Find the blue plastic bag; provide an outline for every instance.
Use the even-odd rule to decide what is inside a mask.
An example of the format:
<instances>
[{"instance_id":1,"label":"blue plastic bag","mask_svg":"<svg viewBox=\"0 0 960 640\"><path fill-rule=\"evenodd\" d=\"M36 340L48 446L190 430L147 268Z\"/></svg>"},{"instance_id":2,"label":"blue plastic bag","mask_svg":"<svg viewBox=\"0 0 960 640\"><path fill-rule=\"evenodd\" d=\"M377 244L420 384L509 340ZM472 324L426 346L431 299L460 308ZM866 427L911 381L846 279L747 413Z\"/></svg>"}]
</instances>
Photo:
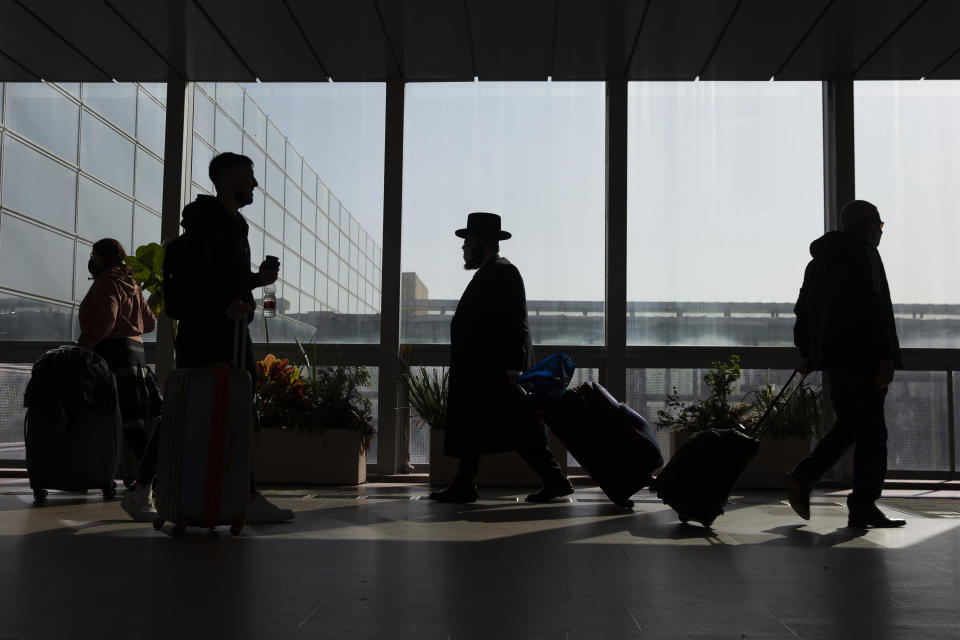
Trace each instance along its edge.
<instances>
[{"instance_id":1,"label":"blue plastic bag","mask_svg":"<svg viewBox=\"0 0 960 640\"><path fill-rule=\"evenodd\" d=\"M574 363L570 357L562 353L549 356L524 372L518 379L517 383L526 393L529 399L536 408L542 408L562 394L569 384L575 369Z\"/></svg>"}]
</instances>

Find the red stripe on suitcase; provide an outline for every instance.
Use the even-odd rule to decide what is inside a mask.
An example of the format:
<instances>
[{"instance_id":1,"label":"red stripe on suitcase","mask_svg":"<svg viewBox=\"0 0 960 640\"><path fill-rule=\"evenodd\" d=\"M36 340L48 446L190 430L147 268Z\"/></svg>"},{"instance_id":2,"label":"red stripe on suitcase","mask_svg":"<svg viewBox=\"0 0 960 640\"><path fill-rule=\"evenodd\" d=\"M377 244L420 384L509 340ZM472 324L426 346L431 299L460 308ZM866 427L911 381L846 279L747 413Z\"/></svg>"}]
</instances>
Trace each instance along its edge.
<instances>
[{"instance_id":1,"label":"red stripe on suitcase","mask_svg":"<svg viewBox=\"0 0 960 640\"><path fill-rule=\"evenodd\" d=\"M213 399L209 431L204 504L204 525L212 527L219 523L224 477L224 453L228 416L228 391L229 387L228 370L225 366L213 369Z\"/></svg>"}]
</instances>

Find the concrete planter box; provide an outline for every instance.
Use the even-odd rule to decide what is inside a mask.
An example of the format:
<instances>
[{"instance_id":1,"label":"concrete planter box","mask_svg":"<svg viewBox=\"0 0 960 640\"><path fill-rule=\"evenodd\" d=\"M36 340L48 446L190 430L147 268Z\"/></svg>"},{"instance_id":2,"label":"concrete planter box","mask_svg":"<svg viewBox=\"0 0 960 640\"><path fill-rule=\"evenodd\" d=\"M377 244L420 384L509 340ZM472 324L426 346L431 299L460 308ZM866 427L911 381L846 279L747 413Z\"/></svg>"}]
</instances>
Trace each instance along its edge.
<instances>
[{"instance_id":1,"label":"concrete planter box","mask_svg":"<svg viewBox=\"0 0 960 640\"><path fill-rule=\"evenodd\" d=\"M746 467L735 485L737 489L786 489L784 477L795 465L799 461L809 455L812 445L812 438L791 438L780 440L767 437L761 443L758 453ZM674 453L693 435L686 431L677 431L673 433L672 449Z\"/></svg>"},{"instance_id":2,"label":"concrete planter box","mask_svg":"<svg viewBox=\"0 0 960 640\"><path fill-rule=\"evenodd\" d=\"M366 452L361 450L361 433L352 430L331 428L313 434L276 428L265 428L254 434L254 472L257 483L280 484L323 484L354 485L366 483Z\"/></svg>"},{"instance_id":3,"label":"concrete planter box","mask_svg":"<svg viewBox=\"0 0 960 640\"><path fill-rule=\"evenodd\" d=\"M504 487L540 487L542 483L540 478L522 459L515 451L486 455L481 458L478 482L479 486ZM452 482L458 469L459 459L443 455L444 437L445 431L441 429L430 429L430 485L445 486ZM567 451L557 437L548 431L548 439L549 445L565 474L567 471Z\"/></svg>"}]
</instances>

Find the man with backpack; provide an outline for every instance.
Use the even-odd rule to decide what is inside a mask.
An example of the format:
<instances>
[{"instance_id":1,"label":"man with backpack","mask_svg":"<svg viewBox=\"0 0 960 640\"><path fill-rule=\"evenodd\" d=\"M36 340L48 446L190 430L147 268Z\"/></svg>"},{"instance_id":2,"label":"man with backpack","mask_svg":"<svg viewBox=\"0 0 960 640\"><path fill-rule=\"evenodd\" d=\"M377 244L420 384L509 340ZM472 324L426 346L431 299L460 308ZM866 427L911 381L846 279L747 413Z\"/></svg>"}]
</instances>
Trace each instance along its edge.
<instances>
[{"instance_id":1,"label":"man with backpack","mask_svg":"<svg viewBox=\"0 0 960 640\"><path fill-rule=\"evenodd\" d=\"M243 345L240 367L248 371L255 386L257 374L248 324L253 320L255 307L252 289L276 282L278 264L264 261L256 274L251 271L251 256L248 238L248 225L238 210L253 202L254 189L258 184L254 176L252 159L230 152L217 155L209 164L209 176L216 190L216 196L200 195L183 209L182 219L183 235L167 243L164 266L165 307L168 315L178 320L175 349L177 368L196 368L231 362L238 342ZM247 522L290 521L295 516L291 510L279 508L269 502L256 490L252 472Z\"/></svg>"}]
</instances>

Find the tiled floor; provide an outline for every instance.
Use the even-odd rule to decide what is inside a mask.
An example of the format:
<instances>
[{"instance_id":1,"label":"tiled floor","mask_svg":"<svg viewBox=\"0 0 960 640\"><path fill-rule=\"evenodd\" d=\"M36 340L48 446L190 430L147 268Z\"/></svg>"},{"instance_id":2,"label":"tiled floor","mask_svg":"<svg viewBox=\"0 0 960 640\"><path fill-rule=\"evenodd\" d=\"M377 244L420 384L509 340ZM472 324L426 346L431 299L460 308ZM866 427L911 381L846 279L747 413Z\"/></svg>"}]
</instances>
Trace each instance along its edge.
<instances>
[{"instance_id":1,"label":"tiled floor","mask_svg":"<svg viewBox=\"0 0 960 640\"><path fill-rule=\"evenodd\" d=\"M909 521L905 529L856 533L845 528L845 511L837 495L817 495L811 523L804 525L774 493L738 496L711 530L679 524L671 511L644 493L632 513L617 509L592 488L578 488L575 502L530 506L515 500L520 491L486 491L480 504L457 506L412 499L426 492L425 486L371 485L354 490L310 489L266 492L277 502L298 511L295 523L248 526L238 538L193 528L178 539L125 519L117 501L103 503L98 495L52 494L44 507L34 507L24 479L0 482L0 638L425 638L549 638L553 640L639 638L947 638L960 639L960 522L957 499L893 497L884 507Z\"/></svg>"}]
</instances>

